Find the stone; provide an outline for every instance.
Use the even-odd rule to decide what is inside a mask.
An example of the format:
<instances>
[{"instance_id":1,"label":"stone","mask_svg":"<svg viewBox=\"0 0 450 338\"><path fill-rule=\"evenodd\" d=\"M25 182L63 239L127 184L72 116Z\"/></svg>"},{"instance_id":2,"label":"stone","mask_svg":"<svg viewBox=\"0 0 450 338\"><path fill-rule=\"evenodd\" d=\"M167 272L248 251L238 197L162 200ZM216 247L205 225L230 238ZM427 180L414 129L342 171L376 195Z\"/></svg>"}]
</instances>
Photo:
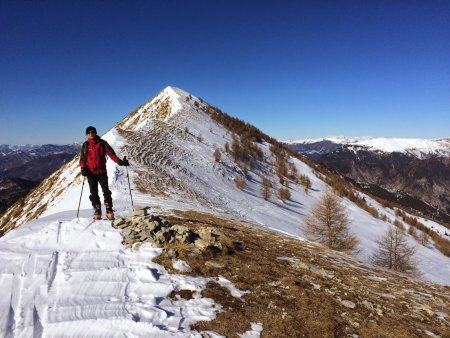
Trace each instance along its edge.
<instances>
[{"instance_id":1,"label":"stone","mask_svg":"<svg viewBox=\"0 0 450 338\"><path fill-rule=\"evenodd\" d=\"M187 234L189 232L189 228L185 226L180 225L176 225L171 227L172 230L179 234Z\"/></svg>"},{"instance_id":2,"label":"stone","mask_svg":"<svg viewBox=\"0 0 450 338\"><path fill-rule=\"evenodd\" d=\"M139 239L141 241L143 241L147 239L148 238L148 234L144 231L142 231L138 233Z\"/></svg>"},{"instance_id":3,"label":"stone","mask_svg":"<svg viewBox=\"0 0 450 338\"><path fill-rule=\"evenodd\" d=\"M150 231L153 231L159 227L159 223L150 219L144 219L143 224L144 222L145 227Z\"/></svg>"},{"instance_id":4,"label":"stone","mask_svg":"<svg viewBox=\"0 0 450 338\"><path fill-rule=\"evenodd\" d=\"M365 307L369 310L373 311L374 309L374 307L372 303L368 301L364 300L363 302L362 300L362 303L364 306Z\"/></svg>"},{"instance_id":5,"label":"stone","mask_svg":"<svg viewBox=\"0 0 450 338\"><path fill-rule=\"evenodd\" d=\"M134 210L138 211L136 210L146 210L150 208L149 206L135 206L134 209Z\"/></svg>"},{"instance_id":6,"label":"stone","mask_svg":"<svg viewBox=\"0 0 450 338\"><path fill-rule=\"evenodd\" d=\"M205 267L206 266L213 268L224 268L225 266L225 265L218 262L212 261L206 261L205 263Z\"/></svg>"},{"instance_id":7,"label":"stone","mask_svg":"<svg viewBox=\"0 0 450 338\"><path fill-rule=\"evenodd\" d=\"M212 234L210 229L205 228L198 230L198 234L201 239L209 242L213 241L213 239Z\"/></svg>"},{"instance_id":8,"label":"stone","mask_svg":"<svg viewBox=\"0 0 450 338\"><path fill-rule=\"evenodd\" d=\"M342 305L348 308L354 309L356 306L356 304L355 303L348 300L342 300L340 301Z\"/></svg>"},{"instance_id":9,"label":"stone","mask_svg":"<svg viewBox=\"0 0 450 338\"><path fill-rule=\"evenodd\" d=\"M121 229L124 229L130 227L131 225L131 223L126 222L122 224L117 228Z\"/></svg>"},{"instance_id":10,"label":"stone","mask_svg":"<svg viewBox=\"0 0 450 338\"><path fill-rule=\"evenodd\" d=\"M211 230L212 235L217 236L215 237L220 237L225 235L221 232L221 231L216 228L210 228Z\"/></svg>"},{"instance_id":11,"label":"stone","mask_svg":"<svg viewBox=\"0 0 450 338\"><path fill-rule=\"evenodd\" d=\"M222 251L223 249L222 243L218 242L217 242L212 245L218 249L218 250Z\"/></svg>"},{"instance_id":12,"label":"stone","mask_svg":"<svg viewBox=\"0 0 450 338\"><path fill-rule=\"evenodd\" d=\"M130 235L131 231L131 230L130 228L126 228L121 231L123 232L121 232L123 237L126 237Z\"/></svg>"},{"instance_id":13,"label":"stone","mask_svg":"<svg viewBox=\"0 0 450 338\"><path fill-rule=\"evenodd\" d=\"M171 259L173 259L177 257L177 253L176 250L175 250L171 248L167 250L167 256Z\"/></svg>"},{"instance_id":14,"label":"stone","mask_svg":"<svg viewBox=\"0 0 450 338\"><path fill-rule=\"evenodd\" d=\"M134 210L132 214L133 216L137 216L142 217L146 216L146 209L137 209L139 210Z\"/></svg>"},{"instance_id":15,"label":"stone","mask_svg":"<svg viewBox=\"0 0 450 338\"><path fill-rule=\"evenodd\" d=\"M319 275L319 276L331 279L334 277L334 272L330 270L327 270L313 264L306 263L304 262L298 261L293 263L293 266L296 268L306 269L310 271L315 274Z\"/></svg>"},{"instance_id":16,"label":"stone","mask_svg":"<svg viewBox=\"0 0 450 338\"><path fill-rule=\"evenodd\" d=\"M121 225L125 224L125 220L123 218L119 217L120 218L116 218L113 222L113 227L117 228Z\"/></svg>"},{"instance_id":17,"label":"stone","mask_svg":"<svg viewBox=\"0 0 450 338\"><path fill-rule=\"evenodd\" d=\"M165 235L164 235L165 233L161 231L160 231L156 233L155 234L155 241L161 243L165 242Z\"/></svg>"},{"instance_id":18,"label":"stone","mask_svg":"<svg viewBox=\"0 0 450 338\"><path fill-rule=\"evenodd\" d=\"M199 248L192 247L194 248L190 248L188 252L188 255L191 256L197 256L201 254L202 253L201 250L197 249Z\"/></svg>"},{"instance_id":19,"label":"stone","mask_svg":"<svg viewBox=\"0 0 450 338\"><path fill-rule=\"evenodd\" d=\"M200 250L203 250L207 248L210 244L211 243L207 241L202 239L198 239L194 241L194 246Z\"/></svg>"}]
</instances>

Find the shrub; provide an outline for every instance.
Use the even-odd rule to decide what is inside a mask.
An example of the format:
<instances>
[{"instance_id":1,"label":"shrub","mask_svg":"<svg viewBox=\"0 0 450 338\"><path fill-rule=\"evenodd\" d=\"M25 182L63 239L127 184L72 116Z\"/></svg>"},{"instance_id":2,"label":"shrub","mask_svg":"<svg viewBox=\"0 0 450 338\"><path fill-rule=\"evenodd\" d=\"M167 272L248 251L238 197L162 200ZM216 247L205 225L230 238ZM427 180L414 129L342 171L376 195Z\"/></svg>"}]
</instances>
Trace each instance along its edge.
<instances>
[{"instance_id":1,"label":"shrub","mask_svg":"<svg viewBox=\"0 0 450 338\"><path fill-rule=\"evenodd\" d=\"M415 228L414 227L410 225L408 230L408 234L415 238L416 240L418 237L417 232Z\"/></svg>"},{"instance_id":2,"label":"shrub","mask_svg":"<svg viewBox=\"0 0 450 338\"><path fill-rule=\"evenodd\" d=\"M246 186L246 181L244 177L239 177L234 180L234 181L237 188L241 190L244 190Z\"/></svg>"},{"instance_id":3,"label":"shrub","mask_svg":"<svg viewBox=\"0 0 450 338\"><path fill-rule=\"evenodd\" d=\"M213 155L215 162L219 162L221 159L221 154L220 150L216 148L213 154Z\"/></svg>"},{"instance_id":4,"label":"shrub","mask_svg":"<svg viewBox=\"0 0 450 338\"><path fill-rule=\"evenodd\" d=\"M289 200L291 198L291 194L289 190L289 189L282 187L277 192L277 194L278 198L284 202L287 200Z\"/></svg>"},{"instance_id":5,"label":"shrub","mask_svg":"<svg viewBox=\"0 0 450 338\"><path fill-rule=\"evenodd\" d=\"M393 225L402 230L403 232L405 229L405 228L404 224L400 221L399 220L395 220Z\"/></svg>"},{"instance_id":6,"label":"shrub","mask_svg":"<svg viewBox=\"0 0 450 338\"><path fill-rule=\"evenodd\" d=\"M423 232L421 232L418 238L420 244L427 247L429 245L430 241L430 237L427 233Z\"/></svg>"}]
</instances>

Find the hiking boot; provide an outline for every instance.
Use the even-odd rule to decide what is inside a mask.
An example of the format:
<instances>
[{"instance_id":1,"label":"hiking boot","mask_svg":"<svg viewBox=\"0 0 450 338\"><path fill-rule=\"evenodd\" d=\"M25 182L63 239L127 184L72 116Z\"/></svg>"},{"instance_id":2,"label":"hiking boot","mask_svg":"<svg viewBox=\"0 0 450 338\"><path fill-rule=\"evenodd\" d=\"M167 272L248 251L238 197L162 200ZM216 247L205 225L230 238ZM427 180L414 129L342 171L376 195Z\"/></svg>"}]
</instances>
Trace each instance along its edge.
<instances>
[{"instance_id":1,"label":"hiking boot","mask_svg":"<svg viewBox=\"0 0 450 338\"><path fill-rule=\"evenodd\" d=\"M111 206L107 205L105 205L106 211L106 216L108 220L114 220L114 211Z\"/></svg>"},{"instance_id":2,"label":"hiking boot","mask_svg":"<svg viewBox=\"0 0 450 338\"><path fill-rule=\"evenodd\" d=\"M101 220L102 218L102 214L101 207L100 205L96 205L94 209L95 209L93 217L94 220Z\"/></svg>"}]
</instances>

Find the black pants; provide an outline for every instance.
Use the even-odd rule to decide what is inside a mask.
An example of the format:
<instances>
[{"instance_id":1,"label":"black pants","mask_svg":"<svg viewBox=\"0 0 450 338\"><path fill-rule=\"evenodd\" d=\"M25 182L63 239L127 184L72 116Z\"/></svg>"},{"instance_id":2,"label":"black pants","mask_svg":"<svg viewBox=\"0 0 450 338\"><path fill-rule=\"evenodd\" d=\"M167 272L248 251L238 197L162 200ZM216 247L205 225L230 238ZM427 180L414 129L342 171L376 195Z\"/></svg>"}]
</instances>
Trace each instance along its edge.
<instances>
[{"instance_id":1,"label":"black pants","mask_svg":"<svg viewBox=\"0 0 450 338\"><path fill-rule=\"evenodd\" d=\"M98 184L100 183L103 192L104 200L105 205L112 207L112 203L111 192L108 186L108 177L106 173L101 175L91 175L87 176L90 192L90 200L94 208L97 206L101 205L100 198L98 192Z\"/></svg>"}]
</instances>

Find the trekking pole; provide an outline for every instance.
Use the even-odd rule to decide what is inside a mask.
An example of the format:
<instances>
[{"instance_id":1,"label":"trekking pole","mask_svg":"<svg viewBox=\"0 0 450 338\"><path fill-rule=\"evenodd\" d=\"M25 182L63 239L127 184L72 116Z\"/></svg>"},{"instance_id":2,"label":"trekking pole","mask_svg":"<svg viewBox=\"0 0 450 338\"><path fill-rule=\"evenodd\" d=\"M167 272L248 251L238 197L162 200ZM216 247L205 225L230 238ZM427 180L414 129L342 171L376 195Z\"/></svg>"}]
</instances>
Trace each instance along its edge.
<instances>
[{"instance_id":1,"label":"trekking pole","mask_svg":"<svg viewBox=\"0 0 450 338\"><path fill-rule=\"evenodd\" d=\"M132 210L134 211L134 207L133 200L132 196L130 183L128 170L128 166L126 166L127 177L128 181L129 188L131 201L132 206ZM126 156L124 156L124 161L126 160Z\"/></svg>"},{"instance_id":2,"label":"trekking pole","mask_svg":"<svg viewBox=\"0 0 450 338\"><path fill-rule=\"evenodd\" d=\"M86 177L87 176L83 176L83 180L81 192L80 197L78 208L77 213L77 220L79 216L79 212L81 201L83 190Z\"/></svg>"}]
</instances>

